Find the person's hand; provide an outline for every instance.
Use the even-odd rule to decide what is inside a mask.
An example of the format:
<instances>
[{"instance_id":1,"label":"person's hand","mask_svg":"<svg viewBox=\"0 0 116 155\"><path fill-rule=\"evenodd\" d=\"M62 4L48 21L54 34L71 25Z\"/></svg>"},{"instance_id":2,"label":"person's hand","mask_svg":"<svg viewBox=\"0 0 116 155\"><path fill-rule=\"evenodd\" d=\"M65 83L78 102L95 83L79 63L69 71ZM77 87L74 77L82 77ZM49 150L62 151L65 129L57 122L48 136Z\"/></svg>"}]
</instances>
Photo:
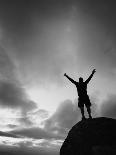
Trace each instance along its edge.
<instances>
[{"instance_id":1,"label":"person's hand","mask_svg":"<svg viewBox=\"0 0 116 155\"><path fill-rule=\"evenodd\" d=\"M96 71L96 69L93 69L92 73L94 74Z\"/></svg>"},{"instance_id":2,"label":"person's hand","mask_svg":"<svg viewBox=\"0 0 116 155\"><path fill-rule=\"evenodd\" d=\"M64 76L66 76L66 73L64 73Z\"/></svg>"}]
</instances>

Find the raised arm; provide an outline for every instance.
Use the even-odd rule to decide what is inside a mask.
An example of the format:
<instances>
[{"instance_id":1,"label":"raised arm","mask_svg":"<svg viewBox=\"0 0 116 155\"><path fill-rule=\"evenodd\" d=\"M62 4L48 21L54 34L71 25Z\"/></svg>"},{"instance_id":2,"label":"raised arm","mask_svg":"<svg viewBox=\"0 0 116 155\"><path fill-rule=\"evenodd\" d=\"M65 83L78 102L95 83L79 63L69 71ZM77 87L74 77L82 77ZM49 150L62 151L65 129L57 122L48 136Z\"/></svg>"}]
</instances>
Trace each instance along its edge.
<instances>
[{"instance_id":1,"label":"raised arm","mask_svg":"<svg viewBox=\"0 0 116 155\"><path fill-rule=\"evenodd\" d=\"M76 85L77 82L75 81L71 78L65 73L64 76L68 78L72 83Z\"/></svg>"},{"instance_id":2,"label":"raised arm","mask_svg":"<svg viewBox=\"0 0 116 155\"><path fill-rule=\"evenodd\" d=\"M91 74L87 80L86 79L85 83L89 83L89 82L93 76L96 71L96 69L93 69L92 73Z\"/></svg>"}]
</instances>

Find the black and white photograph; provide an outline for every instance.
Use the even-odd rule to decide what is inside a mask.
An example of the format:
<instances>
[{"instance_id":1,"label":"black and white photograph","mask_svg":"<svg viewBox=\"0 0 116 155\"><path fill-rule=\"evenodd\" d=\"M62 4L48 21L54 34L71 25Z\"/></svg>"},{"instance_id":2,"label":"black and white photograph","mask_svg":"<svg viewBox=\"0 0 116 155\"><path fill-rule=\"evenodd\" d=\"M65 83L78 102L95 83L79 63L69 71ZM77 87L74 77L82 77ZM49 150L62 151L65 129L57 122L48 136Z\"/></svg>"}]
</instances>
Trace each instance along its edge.
<instances>
[{"instance_id":1,"label":"black and white photograph","mask_svg":"<svg viewBox=\"0 0 116 155\"><path fill-rule=\"evenodd\" d=\"M0 0L0 155L88 155L116 155L116 4L115 0Z\"/></svg>"}]
</instances>

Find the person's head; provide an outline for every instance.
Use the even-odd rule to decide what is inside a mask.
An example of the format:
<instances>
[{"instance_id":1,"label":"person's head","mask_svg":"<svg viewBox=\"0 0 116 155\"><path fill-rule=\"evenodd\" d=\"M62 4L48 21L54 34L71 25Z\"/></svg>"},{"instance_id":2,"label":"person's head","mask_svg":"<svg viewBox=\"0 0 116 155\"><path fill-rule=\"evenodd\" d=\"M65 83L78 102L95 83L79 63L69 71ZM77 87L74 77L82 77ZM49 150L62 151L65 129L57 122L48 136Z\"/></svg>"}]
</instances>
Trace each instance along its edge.
<instances>
[{"instance_id":1,"label":"person's head","mask_svg":"<svg viewBox=\"0 0 116 155\"><path fill-rule=\"evenodd\" d=\"M79 79L79 83L83 83L83 78L81 76Z\"/></svg>"}]
</instances>

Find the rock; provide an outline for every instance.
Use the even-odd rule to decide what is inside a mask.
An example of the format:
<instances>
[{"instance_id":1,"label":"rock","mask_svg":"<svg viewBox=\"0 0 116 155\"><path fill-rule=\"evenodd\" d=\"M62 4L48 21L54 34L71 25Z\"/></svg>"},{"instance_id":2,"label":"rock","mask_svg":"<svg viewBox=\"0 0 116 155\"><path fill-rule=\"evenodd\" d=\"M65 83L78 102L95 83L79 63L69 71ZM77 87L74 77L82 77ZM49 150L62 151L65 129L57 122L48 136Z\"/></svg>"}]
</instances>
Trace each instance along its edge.
<instances>
[{"instance_id":1,"label":"rock","mask_svg":"<svg viewBox=\"0 0 116 155\"><path fill-rule=\"evenodd\" d=\"M116 153L116 120L111 118L102 117L98 117L100 118L87 119L83 121L78 122L77 124L73 126L71 130L69 131L68 135L63 144L60 150L60 155L115 155Z\"/></svg>"}]
</instances>

